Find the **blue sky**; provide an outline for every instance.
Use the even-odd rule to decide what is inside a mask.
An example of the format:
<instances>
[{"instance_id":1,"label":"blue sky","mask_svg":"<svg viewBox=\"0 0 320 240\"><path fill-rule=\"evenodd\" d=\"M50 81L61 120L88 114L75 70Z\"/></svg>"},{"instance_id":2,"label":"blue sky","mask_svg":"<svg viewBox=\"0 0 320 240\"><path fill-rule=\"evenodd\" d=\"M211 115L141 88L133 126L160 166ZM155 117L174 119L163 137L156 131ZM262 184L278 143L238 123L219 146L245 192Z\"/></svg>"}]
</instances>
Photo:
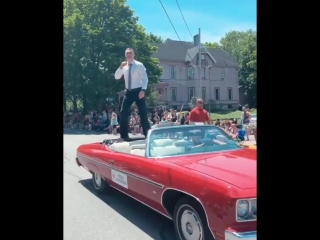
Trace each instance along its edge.
<instances>
[{"instance_id":1,"label":"blue sky","mask_svg":"<svg viewBox=\"0 0 320 240\"><path fill-rule=\"evenodd\" d=\"M208 41L213 42L218 42L228 31L235 30L241 31L244 30L252 29L256 30L256 0L178 0L181 9L185 19L191 32L192 36L198 33L198 28L201 27L201 42L203 43ZM135 11L134 15L139 17L139 22L146 30L160 36L164 39L169 38L175 40L179 40L167 17L159 1L160 0L126 0L131 9ZM193 41L185 24L175 0L162 0L162 2L180 38L184 41Z\"/></svg>"}]
</instances>

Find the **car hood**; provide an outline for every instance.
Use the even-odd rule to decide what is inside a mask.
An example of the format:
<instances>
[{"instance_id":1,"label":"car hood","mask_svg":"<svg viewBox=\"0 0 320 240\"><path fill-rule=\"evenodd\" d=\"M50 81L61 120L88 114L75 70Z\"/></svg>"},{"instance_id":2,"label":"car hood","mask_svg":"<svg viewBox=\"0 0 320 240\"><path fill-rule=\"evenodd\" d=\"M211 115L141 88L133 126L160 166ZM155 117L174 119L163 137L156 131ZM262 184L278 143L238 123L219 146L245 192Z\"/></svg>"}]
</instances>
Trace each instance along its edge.
<instances>
[{"instance_id":1,"label":"car hood","mask_svg":"<svg viewBox=\"0 0 320 240\"><path fill-rule=\"evenodd\" d=\"M205 154L194 156L178 157L180 158L172 159L170 162L190 169L212 177L221 180L230 184L238 187L242 189L256 188L256 150L248 149L242 149L240 150L208 154Z\"/></svg>"}]
</instances>

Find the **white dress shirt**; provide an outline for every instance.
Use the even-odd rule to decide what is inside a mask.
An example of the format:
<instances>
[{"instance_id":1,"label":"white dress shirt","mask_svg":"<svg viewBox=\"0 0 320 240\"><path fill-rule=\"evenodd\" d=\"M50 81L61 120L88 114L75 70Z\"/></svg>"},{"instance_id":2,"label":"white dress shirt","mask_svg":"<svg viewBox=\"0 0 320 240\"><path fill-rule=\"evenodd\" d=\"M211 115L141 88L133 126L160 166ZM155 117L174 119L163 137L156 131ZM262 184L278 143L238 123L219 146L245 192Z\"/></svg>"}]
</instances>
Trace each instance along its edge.
<instances>
[{"instance_id":1,"label":"white dress shirt","mask_svg":"<svg viewBox=\"0 0 320 240\"><path fill-rule=\"evenodd\" d=\"M142 63L138 61L134 60L133 62L132 60L131 73L131 89L140 88L140 87L145 90L147 89L148 79L146 71L146 69ZM125 84L125 88L128 89L128 78L129 68L129 64L126 65L126 66L121 69L119 67L115 73L115 79L119 79L124 75Z\"/></svg>"}]
</instances>

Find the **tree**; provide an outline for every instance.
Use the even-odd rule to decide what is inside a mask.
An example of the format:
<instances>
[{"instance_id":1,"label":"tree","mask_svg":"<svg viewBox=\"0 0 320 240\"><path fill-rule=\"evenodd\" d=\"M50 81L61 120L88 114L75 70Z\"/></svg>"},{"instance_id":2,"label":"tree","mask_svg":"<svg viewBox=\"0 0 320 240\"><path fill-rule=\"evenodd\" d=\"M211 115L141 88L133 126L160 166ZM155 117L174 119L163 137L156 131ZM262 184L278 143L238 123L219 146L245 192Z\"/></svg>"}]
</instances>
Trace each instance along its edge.
<instances>
[{"instance_id":1,"label":"tree","mask_svg":"<svg viewBox=\"0 0 320 240\"><path fill-rule=\"evenodd\" d=\"M205 44L203 44L207 47L212 48L221 48L221 45L219 43L215 42L205 42Z\"/></svg>"},{"instance_id":2,"label":"tree","mask_svg":"<svg viewBox=\"0 0 320 240\"><path fill-rule=\"evenodd\" d=\"M148 108L154 108L158 106L159 105L158 103L160 100L160 95L158 91L154 90L150 90L149 94L146 97L146 104Z\"/></svg>"},{"instance_id":3,"label":"tree","mask_svg":"<svg viewBox=\"0 0 320 240\"><path fill-rule=\"evenodd\" d=\"M161 37L156 35L152 33L150 33L146 36L148 36L148 41L151 43L163 43L163 39Z\"/></svg>"},{"instance_id":4,"label":"tree","mask_svg":"<svg viewBox=\"0 0 320 240\"><path fill-rule=\"evenodd\" d=\"M256 89L257 69L256 56L257 52L256 35L256 31L250 30L246 31L233 31L229 32L222 38L220 42L222 46L238 63L240 67L239 76L239 85L241 85L245 88L245 92L249 106L254 107L256 106Z\"/></svg>"},{"instance_id":5,"label":"tree","mask_svg":"<svg viewBox=\"0 0 320 240\"><path fill-rule=\"evenodd\" d=\"M196 106L196 102L197 98L196 97L192 97L189 103L190 110L191 109L192 109Z\"/></svg>"},{"instance_id":6,"label":"tree","mask_svg":"<svg viewBox=\"0 0 320 240\"><path fill-rule=\"evenodd\" d=\"M157 83L162 70L158 65L159 61L151 56L157 49L150 45L148 36L137 22L138 18L133 16L133 11L126 4L126 0L64 0L64 91L65 99L73 101L75 106L78 101L81 101L85 109L92 108L97 108L102 105L106 97L116 97L117 93L124 88L124 81L115 81L114 74L120 63L124 58L125 48L132 47L135 51L136 55L136 59L144 63L147 70L150 84Z\"/></svg>"}]
</instances>

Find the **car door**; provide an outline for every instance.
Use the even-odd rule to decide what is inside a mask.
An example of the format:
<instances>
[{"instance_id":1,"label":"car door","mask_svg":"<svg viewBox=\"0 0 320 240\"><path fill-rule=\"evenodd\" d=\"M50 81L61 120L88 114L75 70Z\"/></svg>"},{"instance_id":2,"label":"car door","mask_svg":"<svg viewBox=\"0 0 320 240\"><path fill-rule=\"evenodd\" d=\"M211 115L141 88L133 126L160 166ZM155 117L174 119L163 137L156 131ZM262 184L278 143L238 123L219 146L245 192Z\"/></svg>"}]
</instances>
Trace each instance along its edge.
<instances>
[{"instance_id":1,"label":"car door","mask_svg":"<svg viewBox=\"0 0 320 240\"><path fill-rule=\"evenodd\" d=\"M137 186L136 192L151 200L158 202L161 200L161 196L164 186L168 186L168 168L163 164L161 164L153 159L139 158L139 160L129 163L130 167L135 175L139 178L139 182Z\"/></svg>"},{"instance_id":2,"label":"car door","mask_svg":"<svg viewBox=\"0 0 320 240\"><path fill-rule=\"evenodd\" d=\"M127 155L124 157L117 157L114 162L114 167L112 170L112 174L117 174L119 179L113 179L113 186L119 190L124 192L148 205L153 208L157 210L163 212L160 206L161 200L161 196L165 185L168 185L168 170L166 166L157 162L153 159L147 159L147 158L134 155ZM123 178L127 182L124 185Z\"/></svg>"},{"instance_id":3,"label":"car door","mask_svg":"<svg viewBox=\"0 0 320 240\"><path fill-rule=\"evenodd\" d=\"M95 158L100 160L97 165L97 166L99 170L99 174L107 180L109 184L111 181L111 170L113 166L115 153L107 151L106 153L105 146L102 145L101 147L101 151L96 150L95 153Z\"/></svg>"},{"instance_id":4,"label":"car door","mask_svg":"<svg viewBox=\"0 0 320 240\"><path fill-rule=\"evenodd\" d=\"M130 164L130 162L135 161L137 160L135 158L134 160L134 155L132 155L121 153L117 152L119 153L113 153L112 159L111 165L112 163L111 169L111 173L110 178L112 182L111 185L119 190L136 197L135 194L134 194L137 188L136 185L138 181Z\"/></svg>"}]
</instances>

